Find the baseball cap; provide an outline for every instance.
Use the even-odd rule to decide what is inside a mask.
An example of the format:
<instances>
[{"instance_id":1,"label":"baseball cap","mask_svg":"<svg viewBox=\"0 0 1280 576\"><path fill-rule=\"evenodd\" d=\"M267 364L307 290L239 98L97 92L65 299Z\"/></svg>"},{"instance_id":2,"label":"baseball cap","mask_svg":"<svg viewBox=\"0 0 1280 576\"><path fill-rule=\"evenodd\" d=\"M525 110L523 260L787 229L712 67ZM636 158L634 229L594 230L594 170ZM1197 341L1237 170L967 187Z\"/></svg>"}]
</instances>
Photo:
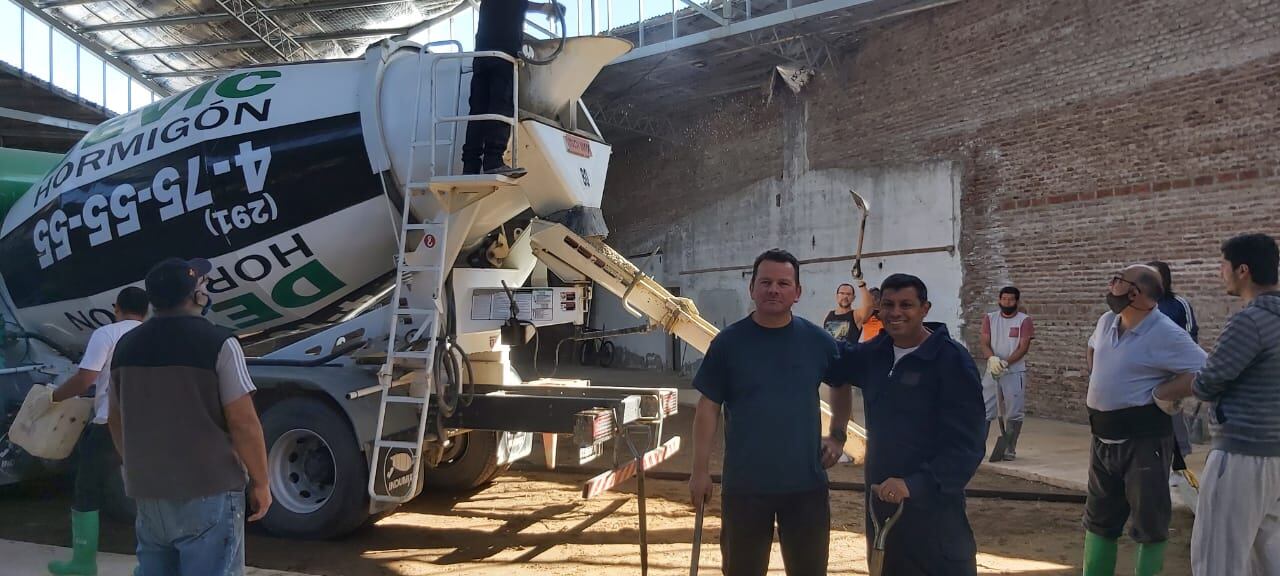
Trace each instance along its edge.
<instances>
[{"instance_id":1,"label":"baseball cap","mask_svg":"<svg viewBox=\"0 0 1280 576\"><path fill-rule=\"evenodd\" d=\"M184 259L178 258L167 258L151 268L145 279L145 287L151 304L159 309L167 309L176 307L185 299L195 292L201 278L207 275L213 268L208 260L201 258Z\"/></svg>"}]
</instances>

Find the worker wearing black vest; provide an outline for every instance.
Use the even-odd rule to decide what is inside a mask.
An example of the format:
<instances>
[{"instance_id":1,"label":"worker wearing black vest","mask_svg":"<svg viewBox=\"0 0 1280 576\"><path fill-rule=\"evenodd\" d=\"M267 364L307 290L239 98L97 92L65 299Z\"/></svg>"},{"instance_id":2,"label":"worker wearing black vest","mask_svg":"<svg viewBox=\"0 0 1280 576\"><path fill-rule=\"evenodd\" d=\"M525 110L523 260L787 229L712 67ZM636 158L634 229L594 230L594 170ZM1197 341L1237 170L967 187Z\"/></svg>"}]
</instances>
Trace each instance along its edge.
<instances>
[{"instance_id":1,"label":"worker wearing black vest","mask_svg":"<svg viewBox=\"0 0 1280 576\"><path fill-rule=\"evenodd\" d=\"M251 396L253 389L242 350L232 332L203 319L212 301L204 287L211 263L202 259L188 261L172 258L155 265L147 274L145 284L155 315L120 339L114 353L111 371L109 421L112 437L124 462L126 491L137 503L137 554L141 574L242 574L244 567L244 522L262 518L271 505L264 437Z\"/></svg>"},{"instance_id":2,"label":"worker wearing black vest","mask_svg":"<svg viewBox=\"0 0 1280 576\"><path fill-rule=\"evenodd\" d=\"M546 3L527 0L482 0L479 9L479 18L475 46L475 51L500 51L516 57L522 49L525 14L531 10L563 15L563 6L553 2ZM474 61L469 101L470 115L491 114L513 117L514 88L512 68L510 62L492 57L476 57ZM498 120L469 121L462 151L463 173L468 174L488 173L499 174L512 172L503 159L510 136L511 126Z\"/></svg>"}]
</instances>

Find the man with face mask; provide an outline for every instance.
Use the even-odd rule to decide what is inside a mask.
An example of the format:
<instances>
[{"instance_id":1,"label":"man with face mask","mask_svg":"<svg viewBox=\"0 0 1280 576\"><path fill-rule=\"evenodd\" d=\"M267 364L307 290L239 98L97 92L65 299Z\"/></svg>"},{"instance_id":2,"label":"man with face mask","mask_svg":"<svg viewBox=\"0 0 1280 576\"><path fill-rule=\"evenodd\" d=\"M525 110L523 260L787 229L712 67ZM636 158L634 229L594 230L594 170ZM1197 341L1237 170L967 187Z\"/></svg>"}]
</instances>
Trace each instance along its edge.
<instances>
[{"instance_id":1,"label":"man with face mask","mask_svg":"<svg viewBox=\"0 0 1280 576\"><path fill-rule=\"evenodd\" d=\"M1164 382L1190 382L1205 363L1206 354L1184 330L1162 313L1153 313L1163 292L1159 272L1147 265L1132 265L1111 277L1105 299L1110 310L1101 316L1088 342L1086 358L1091 377L1086 400L1092 434L1087 501L1083 522L1086 532L1084 550L1084 576L1114 575L1119 536L1128 520L1132 539L1138 543L1135 575L1147 576L1161 573L1171 513L1168 477L1175 447L1171 418L1154 402L1153 391Z\"/></svg>"},{"instance_id":2,"label":"man with face mask","mask_svg":"<svg viewBox=\"0 0 1280 576\"><path fill-rule=\"evenodd\" d=\"M1034 336L1034 326L1029 315L1019 311L1020 292L1017 287L1007 286L999 291L999 311L984 315L981 337L982 350L988 356L987 375L983 382L988 431L992 420L1001 416L1007 423L1007 444L1003 453L993 452L991 461L1015 460L1017 443L1024 419L1026 374L1025 357L1029 350ZM1005 414L1000 415L1000 404Z\"/></svg>"},{"instance_id":3,"label":"man with face mask","mask_svg":"<svg viewBox=\"0 0 1280 576\"><path fill-rule=\"evenodd\" d=\"M176 574L241 574L244 569L244 539L246 470L248 474L249 522L262 518L271 505L264 437L252 399L253 387L242 350L233 334L202 317L211 301L205 287L211 266L207 260L169 258L152 267L144 281L155 314L119 340L112 361L109 412L111 435L124 463L126 491L137 503L136 537L139 572L142 576Z\"/></svg>"}]
</instances>

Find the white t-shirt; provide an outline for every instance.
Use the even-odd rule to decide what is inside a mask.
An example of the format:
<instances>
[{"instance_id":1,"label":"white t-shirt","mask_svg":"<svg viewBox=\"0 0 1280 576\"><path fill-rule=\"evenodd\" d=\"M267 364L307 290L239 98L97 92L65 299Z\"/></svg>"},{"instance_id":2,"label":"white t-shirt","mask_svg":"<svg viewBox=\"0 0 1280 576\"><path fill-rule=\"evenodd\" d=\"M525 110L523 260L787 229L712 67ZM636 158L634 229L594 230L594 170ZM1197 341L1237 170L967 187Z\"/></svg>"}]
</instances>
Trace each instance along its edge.
<instances>
[{"instance_id":1,"label":"white t-shirt","mask_svg":"<svg viewBox=\"0 0 1280 576\"><path fill-rule=\"evenodd\" d=\"M896 365L901 359L907 355L912 353L917 350L919 346L908 348L904 348L893 346L894 353L895 359L894 365Z\"/></svg>"},{"instance_id":2,"label":"white t-shirt","mask_svg":"<svg viewBox=\"0 0 1280 576\"><path fill-rule=\"evenodd\" d=\"M79 368L98 372L95 382L94 415L93 424L106 424L108 420L108 405L111 365L111 361L116 344L124 334L141 324L138 320L123 320L96 329L91 336Z\"/></svg>"}]
</instances>

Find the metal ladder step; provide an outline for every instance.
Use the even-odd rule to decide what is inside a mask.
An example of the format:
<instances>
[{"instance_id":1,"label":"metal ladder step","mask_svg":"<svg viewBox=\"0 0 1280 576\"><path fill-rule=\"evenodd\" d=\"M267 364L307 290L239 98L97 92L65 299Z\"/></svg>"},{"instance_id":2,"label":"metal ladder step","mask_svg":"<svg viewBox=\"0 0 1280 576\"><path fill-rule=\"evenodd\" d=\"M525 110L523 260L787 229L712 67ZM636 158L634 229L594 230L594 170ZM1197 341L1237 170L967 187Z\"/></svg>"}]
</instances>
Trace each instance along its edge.
<instances>
[{"instance_id":1,"label":"metal ladder step","mask_svg":"<svg viewBox=\"0 0 1280 576\"><path fill-rule=\"evenodd\" d=\"M425 405L427 402L427 398L412 396L393 396L389 395L383 400L387 403L412 404L419 405Z\"/></svg>"},{"instance_id":2,"label":"metal ladder step","mask_svg":"<svg viewBox=\"0 0 1280 576\"><path fill-rule=\"evenodd\" d=\"M415 451L419 449L419 444L408 441L379 440L375 440L376 449L389 448L396 449L394 448L406 449ZM414 456L415 460L419 456L415 454Z\"/></svg>"}]
</instances>

